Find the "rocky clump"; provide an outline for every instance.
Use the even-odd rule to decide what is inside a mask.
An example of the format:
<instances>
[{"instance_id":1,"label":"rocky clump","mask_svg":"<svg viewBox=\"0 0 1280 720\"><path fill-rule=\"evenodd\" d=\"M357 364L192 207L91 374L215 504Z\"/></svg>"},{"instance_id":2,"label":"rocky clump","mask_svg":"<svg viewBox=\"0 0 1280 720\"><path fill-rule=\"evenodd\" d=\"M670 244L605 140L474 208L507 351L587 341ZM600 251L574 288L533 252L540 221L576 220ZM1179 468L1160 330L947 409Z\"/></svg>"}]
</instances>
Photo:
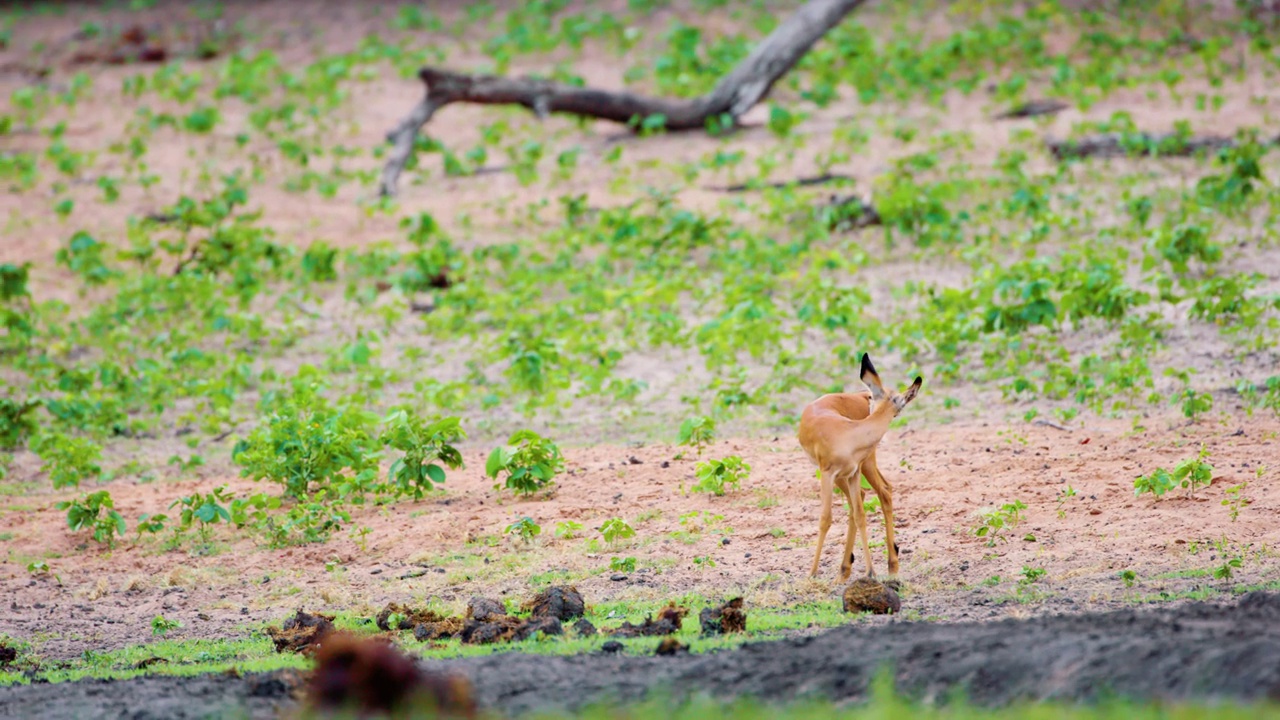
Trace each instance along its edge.
<instances>
[{"instance_id":1,"label":"rocky clump","mask_svg":"<svg viewBox=\"0 0 1280 720\"><path fill-rule=\"evenodd\" d=\"M334 631L332 623L334 615L312 614L299 609L293 616L285 620L281 628L268 627L265 632L272 640L277 652L291 652L312 655L325 636Z\"/></svg>"},{"instance_id":2,"label":"rocky clump","mask_svg":"<svg viewBox=\"0 0 1280 720\"><path fill-rule=\"evenodd\" d=\"M846 612L852 613L895 614L901 610L901 602L899 596L895 589L870 577L863 577L854 581L847 586L843 594L843 605Z\"/></svg>"},{"instance_id":3,"label":"rocky clump","mask_svg":"<svg viewBox=\"0 0 1280 720\"><path fill-rule=\"evenodd\" d=\"M700 614L699 620L703 636L712 636L735 633L742 633L746 631L746 616L743 599L739 597L730 600L720 607L712 607L704 608Z\"/></svg>"},{"instance_id":4,"label":"rocky clump","mask_svg":"<svg viewBox=\"0 0 1280 720\"><path fill-rule=\"evenodd\" d=\"M629 622L625 622L619 627L606 632L616 637L648 637L672 635L681 629L683 619L688 612L688 608L679 608L672 603L660 611L656 620L651 616L647 616L643 623L639 625L634 625Z\"/></svg>"},{"instance_id":5,"label":"rocky clump","mask_svg":"<svg viewBox=\"0 0 1280 720\"><path fill-rule=\"evenodd\" d=\"M582 595L573 586L554 586L539 592L533 599L523 604L522 609L527 612L531 618L554 618L562 622L566 622L583 616L586 609Z\"/></svg>"}]
</instances>

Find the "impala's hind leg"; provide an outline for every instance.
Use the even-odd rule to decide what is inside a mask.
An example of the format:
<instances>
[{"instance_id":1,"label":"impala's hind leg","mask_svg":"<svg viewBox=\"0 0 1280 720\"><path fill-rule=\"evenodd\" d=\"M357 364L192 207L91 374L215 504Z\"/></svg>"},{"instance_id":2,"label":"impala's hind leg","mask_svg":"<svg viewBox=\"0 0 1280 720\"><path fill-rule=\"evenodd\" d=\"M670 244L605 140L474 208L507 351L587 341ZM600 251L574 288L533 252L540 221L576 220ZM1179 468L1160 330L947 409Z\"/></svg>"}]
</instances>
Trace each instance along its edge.
<instances>
[{"instance_id":1,"label":"impala's hind leg","mask_svg":"<svg viewBox=\"0 0 1280 720\"><path fill-rule=\"evenodd\" d=\"M856 516L853 510L854 497L851 491L849 483L850 475L842 475L835 480L835 485L848 500L849 504L848 521L848 527L841 557L841 581L847 581L851 574L852 553L857 532ZM857 478L856 471L851 477Z\"/></svg>"},{"instance_id":2,"label":"impala's hind leg","mask_svg":"<svg viewBox=\"0 0 1280 720\"><path fill-rule=\"evenodd\" d=\"M888 572L890 577L896 577L899 571L899 564L898 547L895 539L893 497L893 487L880 472L876 463L876 459L874 449L863 464L861 469L869 484L879 499L884 518L888 559Z\"/></svg>"},{"instance_id":3,"label":"impala's hind leg","mask_svg":"<svg viewBox=\"0 0 1280 720\"><path fill-rule=\"evenodd\" d=\"M868 577L875 578L875 573L869 544L867 522L864 504L864 492L856 472L853 476L852 488L853 492L850 498L851 504L851 517L856 518L851 524L851 528L855 522L858 528L864 552L864 559Z\"/></svg>"},{"instance_id":4,"label":"impala's hind leg","mask_svg":"<svg viewBox=\"0 0 1280 720\"><path fill-rule=\"evenodd\" d=\"M822 511L820 520L818 541L810 577L817 577L823 545L832 522L832 510L834 471L827 469L819 469L821 488Z\"/></svg>"}]
</instances>

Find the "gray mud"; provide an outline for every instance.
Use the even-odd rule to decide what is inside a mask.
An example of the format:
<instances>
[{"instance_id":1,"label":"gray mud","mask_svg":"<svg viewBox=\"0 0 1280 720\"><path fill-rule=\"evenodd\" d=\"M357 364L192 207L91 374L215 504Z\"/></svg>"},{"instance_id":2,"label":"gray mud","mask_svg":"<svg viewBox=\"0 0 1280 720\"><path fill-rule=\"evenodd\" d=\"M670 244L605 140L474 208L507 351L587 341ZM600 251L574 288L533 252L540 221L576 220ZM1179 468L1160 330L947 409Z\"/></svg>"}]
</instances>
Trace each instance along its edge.
<instances>
[{"instance_id":1,"label":"gray mud","mask_svg":"<svg viewBox=\"0 0 1280 720\"><path fill-rule=\"evenodd\" d=\"M942 701L954 689L963 689L973 703L989 706L1020 700L1088 701L1111 697L1147 700L1280 701L1280 594L1255 592L1242 596L1236 605L1192 603L1180 607L975 623L898 622L877 627L849 626L810 637L755 643L720 653L666 657L587 655L557 658L512 653L427 663L431 668L464 673L473 680L481 706L510 715L659 696L681 700L700 693L723 700L749 694L772 703L819 697L845 702L866 698L870 682L881 667L892 666L898 692L923 701ZM269 676L208 676L183 679L150 678L134 680L0 688L0 717L85 718L205 717L219 709L242 708L253 718L293 705L286 683Z\"/></svg>"}]
</instances>

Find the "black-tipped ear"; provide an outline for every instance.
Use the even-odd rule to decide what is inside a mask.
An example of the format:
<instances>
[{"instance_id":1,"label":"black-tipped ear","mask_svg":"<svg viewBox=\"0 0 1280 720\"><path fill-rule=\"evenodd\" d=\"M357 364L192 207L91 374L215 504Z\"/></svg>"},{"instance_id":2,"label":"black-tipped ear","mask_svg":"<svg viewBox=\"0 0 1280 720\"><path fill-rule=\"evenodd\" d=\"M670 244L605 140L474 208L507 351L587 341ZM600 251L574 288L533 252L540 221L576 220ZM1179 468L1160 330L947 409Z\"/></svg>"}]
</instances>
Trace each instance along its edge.
<instances>
[{"instance_id":1,"label":"black-tipped ear","mask_svg":"<svg viewBox=\"0 0 1280 720\"><path fill-rule=\"evenodd\" d=\"M878 374L870 358L869 353L864 353L861 360L860 376L864 376L868 374L877 375Z\"/></svg>"},{"instance_id":2,"label":"black-tipped ear","mask_svg":"<svg viewBox=\"0 0 1280 720\"><path fill-rule=\"evenodd\" d=\"M903 400L904 405L912 401L916 396L922 384L922 377L917 376L912 384L903 395L904 401Z\"/></svg>"},{"instance_id":3,"label":"black-tipped ear","mask_svg":"<svg viewBox=\"0 0 1280 720\"><path fill-rule=\"evenodd\" d=\"M860 378L867 386L871 392L872 398L875 402L885 398L885 393L883 385L874 367L868 354L864 353L862 360Z\"/></svg>"}]
</instances>

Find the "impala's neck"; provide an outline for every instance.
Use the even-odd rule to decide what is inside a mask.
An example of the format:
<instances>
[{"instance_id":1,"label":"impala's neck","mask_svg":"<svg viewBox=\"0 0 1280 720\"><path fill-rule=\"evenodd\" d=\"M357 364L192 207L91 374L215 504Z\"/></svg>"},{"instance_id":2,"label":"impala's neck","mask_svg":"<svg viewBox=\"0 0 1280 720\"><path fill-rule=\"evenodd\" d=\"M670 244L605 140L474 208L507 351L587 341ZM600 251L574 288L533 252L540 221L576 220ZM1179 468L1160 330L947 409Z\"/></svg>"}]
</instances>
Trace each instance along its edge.
<instances>
[{"instance_id":1,"label":"impala's neck","mask_svg":"<svg viewBox=\"0 0 1280 720\"><path fill-rule=\"evenodd\" d=\"M867 418L862 421L868 425L876 427L880 434L886 432L891 422L897 414L897 409L890 398L885 397L874 403Z\"/></svg>"}]
</instances>

